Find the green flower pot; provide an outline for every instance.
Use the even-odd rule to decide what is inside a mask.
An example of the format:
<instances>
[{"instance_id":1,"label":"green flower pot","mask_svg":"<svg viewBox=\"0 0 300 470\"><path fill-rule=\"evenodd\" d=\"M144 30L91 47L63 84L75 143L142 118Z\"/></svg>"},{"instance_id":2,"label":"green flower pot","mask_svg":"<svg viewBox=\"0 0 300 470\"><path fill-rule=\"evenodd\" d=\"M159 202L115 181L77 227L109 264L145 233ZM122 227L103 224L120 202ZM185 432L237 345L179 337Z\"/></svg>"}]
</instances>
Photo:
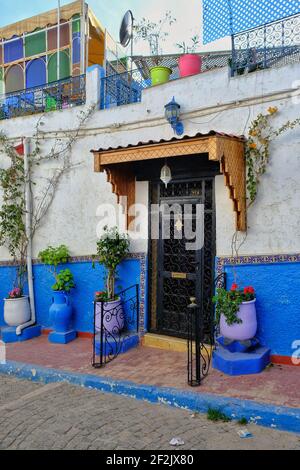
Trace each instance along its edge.
<instances>
[{"instance_id":1,"label":"green flower pot","mask_svg":"<svg viewBox=\"0 0 300 470\"><path fill-rule=\"evenodd\" d=\"M150 71L152 86L163 84L169 81L172 71L170 68L162 66L157 66L152 68L151 67Z\"/></svg>"}]
</instances>

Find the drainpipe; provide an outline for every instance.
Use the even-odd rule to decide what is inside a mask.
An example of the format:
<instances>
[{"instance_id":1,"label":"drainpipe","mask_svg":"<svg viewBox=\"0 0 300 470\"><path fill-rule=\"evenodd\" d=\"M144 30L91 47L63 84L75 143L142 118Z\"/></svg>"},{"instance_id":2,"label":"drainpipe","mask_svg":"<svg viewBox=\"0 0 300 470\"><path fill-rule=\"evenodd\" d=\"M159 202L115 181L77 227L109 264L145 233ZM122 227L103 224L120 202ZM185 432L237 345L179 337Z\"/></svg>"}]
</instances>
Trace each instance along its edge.
<instances>
[{"instance_id":1,"label":"drainpipe","mask_svg":"<svg viewBox=\"0 0 300 470\"><path fill-rule=\"evenodd\" d=\"M28 284L29 294L31 313L31 320L21 325L16 328L16 335L19 336L21 335L23 330L30 326L36 325L35 299L34 298L33 276L32 267L32 253L31 214L32 210L31 197L30 176L30 172L28 159L30 150L30 143L29 139L25 138L23 139L24 151L24 162L25 184L25 208L26 214L25 219L26 235L28 240L27 253L27 268Z\"/></svg>"}]
</instances>

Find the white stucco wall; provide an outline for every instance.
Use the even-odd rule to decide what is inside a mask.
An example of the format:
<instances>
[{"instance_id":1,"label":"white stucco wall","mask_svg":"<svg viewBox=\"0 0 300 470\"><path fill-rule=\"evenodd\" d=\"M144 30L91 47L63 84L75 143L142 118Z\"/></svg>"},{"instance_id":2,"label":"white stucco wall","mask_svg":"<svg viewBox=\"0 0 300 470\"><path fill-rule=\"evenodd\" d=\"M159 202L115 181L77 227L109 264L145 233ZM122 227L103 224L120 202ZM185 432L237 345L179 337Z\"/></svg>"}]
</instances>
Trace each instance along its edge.
<instances>
[{"instance_id":1,"label":"white stucco wall","mask_svg":"<svg viewBox=\"0 0 300 470\"><path fill-rule=\"evenodd\" d=\"M48 215L34 238L34 256L47 245L64 243L68 245L73 255L86 255L94 253L96 244L97 210L98 204L109 203L117 206L117 200L104 174L94 173L91 149L125 146L143 141L173 138L173 132L164 117L164 105L174 96L181 105L185 134L193 136L197 132L205 133L211 130L238 135L246 134L251 121L260 112L265 112L269 106L278 106L279 112L273 121L276 127L299 116L299 106L295 101L295 82L299 79L300 65L295 64L280 68L256 72L245 76L230 78L227 68L219 69L145 90L141 103L94 112L86 124L72 150L71 162L80 164L63 177ZM275 141L272 145L270 166L260 185L258 199L248 214L249 231L247 239L240 250L240 254L264 254L300 252L300 209L299 205L300 181L300 128L289 132ZM217 255L231 255L231 237L235 230L233 208L222 176L216 177ZM74 127L79 113L84 107L46 113L44 117L45 148L50 145L55 133L62 137ZM27 116L0 122L0 127L8 136L17 140L24 136L30 137L40 116ZM98 69L93 69L87 76L87 106L99 100L100 78ZM141 182L136 185L137 203L148 203L148 184ZM47 165L42 165L34 177L38 185L33 189L36 194L49 172ZM144 240L132 242L132 251L146 251L148 243ZM8 259L7 251L0 247L0 260ZM144 217L144 224L149 222ZM2 157L1 165L5 164Z\"/></svg>"}]
</instances>

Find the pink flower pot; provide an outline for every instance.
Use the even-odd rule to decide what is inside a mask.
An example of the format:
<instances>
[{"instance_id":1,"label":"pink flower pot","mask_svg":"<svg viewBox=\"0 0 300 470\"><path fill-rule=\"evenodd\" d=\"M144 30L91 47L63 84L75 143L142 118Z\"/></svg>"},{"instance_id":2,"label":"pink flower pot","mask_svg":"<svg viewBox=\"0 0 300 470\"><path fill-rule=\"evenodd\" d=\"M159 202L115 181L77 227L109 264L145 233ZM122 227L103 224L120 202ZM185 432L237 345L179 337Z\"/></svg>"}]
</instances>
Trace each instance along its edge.
<instances>
[{"instance_id":1,"label":"pink flower pot","mask_svg":"<svg viewBox=\"0 0 300 470\"><path fill-rule=\"evenodd\" d=\"M202 59L199 55L193 54L186 54L182 56L181 56L179 60L179 66L180 76L183 77L199 74L201 71L202 63Z\"/></svg>"},{"instance_id":2,"label":"pink flower pot","mask_svg":"<svg viewBox=\"0 0 300 470\"><path fill-rule=\"evenodd\" d=\"M243 302L240 307L239 311L237 315L242 321L242 323L230 325L227 324L225 316L221 314L220 323L220 329L221 335L229 339L239 341L243 341L251 339L256 336L257 328L256 304L256 299L248 302Z\"/></svg>"},{"instance_id":3,"label":"pink flower pot","mask_svg":"<svg viewBox=\"0 0 300 470\"><path fill-rule=\"evenodd\" d=\"M96 330L97 332L101 331L101 312L103 311L104 316L103 317L103 326L107 332L113 335L117 335L121 332L124 327L125 323L125 317L122 302L119 298L117 301L103 302L103 310L102 309L102 302L96 302Z\"/></svg>"}]
</instances>

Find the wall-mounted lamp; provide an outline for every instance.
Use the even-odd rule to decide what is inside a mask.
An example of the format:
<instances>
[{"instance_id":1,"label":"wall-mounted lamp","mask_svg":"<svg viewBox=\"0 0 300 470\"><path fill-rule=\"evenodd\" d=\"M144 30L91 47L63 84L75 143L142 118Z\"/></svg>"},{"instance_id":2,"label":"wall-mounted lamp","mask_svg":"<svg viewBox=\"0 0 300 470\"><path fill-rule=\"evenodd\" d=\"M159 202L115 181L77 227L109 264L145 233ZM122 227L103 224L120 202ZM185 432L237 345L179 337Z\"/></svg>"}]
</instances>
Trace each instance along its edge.
<instances>
[{"instance_id":1,"label":"wall-mounted lamp","mask_svg":"<svg viewBox=\"0 0 300 470\"><path fill-rule=\"evenodd\" d=\"M183 134L184 132L184 128L183 124L180 120L180 105L175 101L175 97L173 97L172 101L165 105L165 116L167 120L171 125L175 133L179 136Z\"/></svg>"}]
</instances>

